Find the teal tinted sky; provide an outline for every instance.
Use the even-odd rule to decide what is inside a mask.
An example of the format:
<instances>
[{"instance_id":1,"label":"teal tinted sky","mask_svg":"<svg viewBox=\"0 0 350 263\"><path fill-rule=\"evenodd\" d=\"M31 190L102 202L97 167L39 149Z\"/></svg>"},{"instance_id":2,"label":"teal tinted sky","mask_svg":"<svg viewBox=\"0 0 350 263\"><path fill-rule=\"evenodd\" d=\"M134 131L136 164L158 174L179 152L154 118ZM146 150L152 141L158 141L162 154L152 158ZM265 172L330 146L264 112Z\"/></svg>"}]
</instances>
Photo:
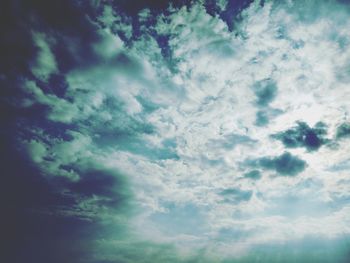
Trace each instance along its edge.
<instances>
[{"instance_id":1,"label":"teal tinted sky","mask_svg":"<svg viewBox=\"0 0 350 263\"><path fill-rule=\"evenodd\" d=\"M87 262L92 263L179 262L348 262L350 257L350 116L350 7L347 1L288 0L284 1L65 1L3 1L0 16L1 147L0 152L2 171L1 193L6 262Z\"/></svg>"}]
</instances>

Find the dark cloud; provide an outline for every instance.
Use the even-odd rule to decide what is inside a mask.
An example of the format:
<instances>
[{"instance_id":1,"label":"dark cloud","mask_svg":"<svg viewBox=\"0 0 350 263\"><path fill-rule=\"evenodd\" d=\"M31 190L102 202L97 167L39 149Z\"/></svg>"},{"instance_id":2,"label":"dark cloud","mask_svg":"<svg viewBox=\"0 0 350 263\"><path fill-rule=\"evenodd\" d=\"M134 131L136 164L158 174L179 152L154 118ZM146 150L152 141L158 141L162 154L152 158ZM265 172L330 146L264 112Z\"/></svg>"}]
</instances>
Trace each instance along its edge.
<instances>
[{"instance_id":1,"label":"dark cloud","mask_svg":"<svg viewBox=\"0 0 350 263\"><path fill-rule=\"evenodd\" d=\"M250 190L242 190L238 188L229 188L220 192L220 196L221 194L224 198L225 203L226 202L230 202L237 203L244 201L248 201L251 199L253 192Z\"/></svg>"},{"instance_id":2,"label":"dark cloud","mask_svg":"<svg viewBox=\"0 0 350 263\"><path fill-rule=\"evenodd\" d=\"M107 140L110 134L108 144L119 134L129 138L141 133L152 132L152 128L144 124L143 119L128 117L120 104L106 101L101 110L116 113L110 124L99 121L99 113L96 108L95 114L85 115L81 106L79 120L72 124L49 120L48 116L61 101L74 104L86 94L78 90L67 95L69 88L66 76L71 70L90 69L92 65L104 66L126 72L140 73L140 68L133 58L121 53L110 61L105 61L96 48L96 43L101 43L102 37L97 26L93 21L99 10L92 6L90 1L65 0L53 3L41 0L5 1L0 6L0 119L1 123L0 140L0 154L2 174L0 188L0 199L2 210L1 231L2 239L6 242L3 262L93 262L93 243L97 234L103 235L106 218L111 214L121 220L128 215L130 195L126 182L122 176L114 171L104 169L102 165L93 164L82 166L79 162L86 163L88 158L67 164L60 165L60 158L65 158L66 152L54 152L43 161L47 164L58 165L57 170L74 171L81 178L74 182L56 175L54 170L40 169L39 165L35 164L18 143L34 140L54 151L53 146L58 142L71 142L74 138L69 135L69 131L81 131L88 137L97 138L96 133ZM35 41L33 33L38 33L42 36L57 65L55 72L48 72L47 80L39 79L33 72L33 68L42 50ZM41 97L50 96L50 102L44 105L32 94L26 94L24 84L30 79L38 88ZM20 105L23 100L32 101L26 106ZM122 229L114 222L113 229ZM69 109L62 115L70 115ZM95 139L92 143L101 143ZM45 70L45 63L41 69Z\"/></svg>"},{"instance_id":3,"label":"dark cloud","mask_svg":"<svg viewBox=\"0 0 350 263\"><path fill-rule=\"evenodd\" d=\"M269 119L265 111L258 111L256 114L256 118L255 125L260 126L265 126L269 123Z\"/></svg>"},{"instance_id":4,"label":"dark cloud","mask_svg":"<svg viewBox=\"0 0 350 263\"><path fill-rule=\"evenodd\" d=\"M95 62L99 59L93 48L93 44L101 39L94 25L87 17L95 15L95 11L90 5L88 1L73 1L65 0L53 3L41 0L30 0L28 1L3 1L1 11L1 39L0 54L1 58L0 67L0 72L5 73L10 76L15 78L19 73L27 76L31 76L30 69L31 64L36 57L39 50L33 40L32 32L42 32L51 39L53 53L57 59L58 68L63 72L78 66L83 67ZM61 18L64 13L64 19Z\"/></svg>"},{"instance_id":5,"label":"dark cloud","mask_svg":"<svg viewBox=\"0 0 350 263\"><path fill-rule=\"evenodd\" d=\"M219 7L218 2L214 0L206 0L204 4L205 8L206 8L206 12L212 16L217 16L221 18L227 25L230 31L234 30L235 27L237 23L241 20L241 16L240 15L241 11L249 6L253 1L251 0L231 0L227 1L227 4L223 10ZM260 4L264 4L262 0Z\"/></svg>"},{"instance_id":6,"label":"dark cloud","mask_svg":"<svg viewBox=\"0 0 350 263\"><path fill-rule=\"evenodd\" d=\"M26 109L22 109L10 104L0 104L3 110L1 114L2 128L0 132L0 154L2 174L0 188L0 199L2 210L1 230L2 238L6 243L4 247L4 262L89 262L92 257L93 242L95 235L104 230L99 221L106 215L101 212L103 207L109 212L120 214L123 210L123 216L127 214L128 202L130 195L125 182L120 175L92 165L84 167L60 167L64 169L74 169L81 177L81 181L73 182L66 180L57 180L54 174L47 174L34 164L19 145L18 140L37 140L48 145L54 144L56 140L67 141L74 139L66 132L78 127L74 125L68 125L49 121L45 116L46 108L39 105ZM84 205L88 200L88 206ZM40 133L44 130L44 135Z\"/></svg>"},{"instance_id":7,"label":"dark cloud","mask_svg":"<svg viewBox=\"0 0 350 263\"><path fill-rule=\"evenodd\" d=\"M140 117L131 116L124 111L124 106L122 102L112 98L108 98L103 101L102 105L97 109L85 120L79 123L79 130L82 130L89 134L93 134L92 138L95 143L102 146L107 146L113 144L119 144L123 149L128 147L131 144L140 143L137 139L140 134L150 134L154 133L154 127L147 123ZM100 118L101 114L106 112L111 113L111 118L107 121Z\"/></svg>"},{"instance_id":8,"label":"dark cloud","mask_svg":"<svg viewBox=\"0 0 350 263\"><path fill-rule=\"evenodd\" d=\"M343 138L350 137L350 123L343 123L337 127L336 134L336 138L338 139Z\"/></svg>"},{"instance_id":9,"label":"dark cloud","mask_svg":"<svg viewBox=\"0 0 350 263\"><path fill-rule=\"evenodd\" d=\"M91 167L84 172L80 172L81 178L78 182L67 182L65 187L69 189L73 192L85 196L90 197L94 196L101 197L107 197L109 202L104 204L109 206L117 208L126 204L131 197L131 195L127 188L127 184L124 178L118 172L106 170L106 169Z\"/></svg>"},{"instance_id":10,"label":"dark cloud","mask_svg":"<svg viewBox=\"0 0 350 263\"><path fill-rule=\"evenodd\" d=\"M111 227L107 221L110 212L115 217L126 218L129 213L131 195L124 177L116 172L104 169L95 164L75 167L62 167L68 169L75 169L82 179L74 182L57 177L48 177L21 151L21 147L16 147L16 140L1 133L0 144L0 157L2 161L2 174L0 188L0 201L2 217L0 228L4 242L2 256L5 262L50 262L54 263L65 262L71 263L82 262L93 262L94 244L98 234L104 235L105 227ZM113 227L113 233L125 231L114 222ZM123 236L119 234L119 239Z\"/></svg>"},{"instance_id":11,"label":"dark cloud","mask_svg":"<svg viewBox=\"0 0 350 263\"><path fill-rule=\"evenodd\" d=\"M259 170L253 170L244 174L244 177L247 178L251 179L256 180L260 179L262 176Z\"/></svg>"},{"instance_id":12,"label":"dark cloud","mask_svg":"<svg viewBox=\"0 0 350 263\"><path fill-rule=\"evenodd\" d=\"M282 132L272 135L272 138L279 140L288 148L294 148L303 147L310 151L315 151L319 149L323 145L330 141L325 137L327 133L327 129L325 124L319 121L312 129L304 122L297 122L297 126Z\"/></svg>"},{"instance_id":13,"label":"dark cloud","mask_svg":"<svg viewBox=\"0 0 350 263\"><path fill-rule=\"evenodd\" d=\"M91 256L88 251L90 248L90 237L97 231L98 226L74 217L64 217L55 213L55 207L69 207L75 203L74 199L68 196L61 195L47 180L43 179L41 171L34 166L24 157L22 153L14 149L15 142L9 138L1 137L0 157L2 161L2 174L0 188L0 198L2 219L0 224L3 242L2 255L4 262L79 262L80 259Z\"/></svg>"},{"instance_id":14,"label":"dark cloud","mask_svg":"<svg viewBox=\"0 0 350 263\"><path fill-rule=\"evenodd\" d=\"M261 107L267 106L274 100L277 94L277 88L276 84L273 80L269 79L265 79L263 80L258 82L253 85L253 91L254 91L257 98L256 102L258 106L263 106Z\"/></svg>"},{"instance_id":15,"label":"dark cloud","mask_svg":"<svg viewBox=\"0 0 350 263\"><path fill-rule=\"evenodd\" d=\"M136 1L127 1L123 0L121 1L114 1L106 2L107 5L111 6L116 13L122 18L123 22L126 22L131 25L132 30L131 37L128 38L123 30L111 28L128 46L141 37L145 33L154 38L161 50L161 53L167 65L171 69L175 69L175 66L173 62L173 55L169 43L170 35L166 34L160 34L153 28L157 21L156 17L162 13L166 16L170 14L168 9L170 5L177 10L185 5L189 9L195 1L189 0L156 1L148 0ZM138 15L141 11L147 9L151 15L141 18ZM99 5L100 9L103 5L103 2Z\"/></svg>"},{"instance_id":16,"label":"dark cloud","mask_svg":"<svg viewBox=\"0 0 350 263\"><path fill-rule=\"evenodd\" d=\"M261 127L267 126L269 124L270 120L279 115L283 113L283 111L281 110L268 107L266 107L262 109L257 111L256 116L255 125Z\"/></svg>"},{"instance_id":17,"label":"dark cloud","mask_svg":"<svg viewBox=\"0 0 350 263\"><path fill-rule=\"evenodd\" d=\"M276 157L265 157L250 161L248 161L248 165L252 166L253 167L260 167L269 170L273 170L277 172L279 174L283 176L294 176L298 174L303 171L306 167L307 165L305 161L300 159L296 156L294 156L288 152L286 152L281 155Z\"/></svg>"}]
</instances>

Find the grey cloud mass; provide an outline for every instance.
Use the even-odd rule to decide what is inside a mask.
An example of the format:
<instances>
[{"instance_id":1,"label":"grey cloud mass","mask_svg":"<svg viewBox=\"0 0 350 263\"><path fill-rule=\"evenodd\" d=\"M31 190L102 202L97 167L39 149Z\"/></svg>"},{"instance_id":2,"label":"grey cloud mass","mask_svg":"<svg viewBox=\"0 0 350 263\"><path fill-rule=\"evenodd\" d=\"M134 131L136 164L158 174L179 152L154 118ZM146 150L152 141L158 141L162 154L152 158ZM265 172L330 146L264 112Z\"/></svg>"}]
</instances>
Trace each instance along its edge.
<instances>
[{"instance_id":1,"label":"grey cloud mass","mask_svg":"<svg viewBox=\"0 0 350 263\"><path fill-rule=\"evenodd\" d=\"M260 171L258 170L253 170L251 171L250 171L244 174L244 177L247 178L251 179L256 180L260 179L262 176Z\"/></svg>"},{"instance_id":2,"label":"grey cloud mass","mask_svg":"<svg viewBox=\"0 0 350 263\"><path fill-rule=\"evenodd\" d=\"M296 126L283 132L272 135L273 138L279 140L288 148L292 148L303 147L310 151L314 151L318 150L321 146L325 144L329 141L326 137L327 133L327 127L324 123L320 122L316 123L316 125L311 129L306 123L302 122L297 122Z\"/></svg>"},{"instance_id":3,"label":"grey cloud mass","mask_svg":"<svg viewBox=\"0 0 350 263\"><path fill-rule=\"evenodd\" d=\"M337 139L349 137L350 135L350 123L343 123L337 127L336 133L336 137Z\"/></svg>"},{"instance_id":4,"label":"grey cloud mass","mask_svg":"<svg viewBox=\"0 0 350 263\"><path fill-rule=\"evenodd\" d=\"M258 106L268 106L270 102L272 102L275 98L277 94L277 89L278 91L276 84L273 80L269 79L265 79L258 82L253 85L253 89L257 98L256 102Z\"/></svg>"},{"instance_id":5,"label":"grey cloud mass","mask_svg":"<svg viewBox=\"0 0 350 263\"><path fill-rule=\"evenodd\" d=\"M253 167L260 167L268 170L272 170L276 171L278 175L285 176L295 176L303 171L307 167L307 163L303 160L295 156L288 152L284 152L284 153L278 156L274 157L263 157L255 160L249 161L247 163Z\"/></svg>"}]
</instances>

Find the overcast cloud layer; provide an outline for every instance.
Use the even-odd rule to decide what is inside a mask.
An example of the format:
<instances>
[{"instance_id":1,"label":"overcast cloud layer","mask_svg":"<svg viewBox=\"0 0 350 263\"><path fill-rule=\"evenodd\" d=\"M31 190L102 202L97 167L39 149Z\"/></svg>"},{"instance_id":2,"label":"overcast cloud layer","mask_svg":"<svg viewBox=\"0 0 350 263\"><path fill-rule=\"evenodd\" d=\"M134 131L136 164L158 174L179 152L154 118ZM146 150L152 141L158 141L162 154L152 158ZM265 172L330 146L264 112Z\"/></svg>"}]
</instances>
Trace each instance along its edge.
<instances>
[{"instance_id":1,"label":"overcast cloud layer","mask_svg":"<svg viewBox=\"0 0 350 263\"><path fill-rule=\"evenodd\" d=\"M350 255L350 119L350 7L346 1L170 1L57 1L5 1L1 10L0 80L1 84L1 125L2 195L7 262L305 262L348 262Z\"/></svg>"}]
</instances>

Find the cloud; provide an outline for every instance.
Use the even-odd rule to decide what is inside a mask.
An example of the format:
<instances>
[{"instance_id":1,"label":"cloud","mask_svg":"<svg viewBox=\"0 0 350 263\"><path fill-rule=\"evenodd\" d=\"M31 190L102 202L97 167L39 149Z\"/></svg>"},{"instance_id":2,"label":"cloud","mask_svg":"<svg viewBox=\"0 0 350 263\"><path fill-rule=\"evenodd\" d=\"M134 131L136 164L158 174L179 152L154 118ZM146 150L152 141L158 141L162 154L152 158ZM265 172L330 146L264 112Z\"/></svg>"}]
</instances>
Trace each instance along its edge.
<instances>
[{"instance_id":1,"label":"cloud","mask_svg":"<svg viewBox=\"0 0 350 263\"><path fill-rule=\"evenodd\" d=\"M206 4L206 9L209 14L213 16L217 14L227 24L229 30L231 31L236 27L239 22L241 18L241 16L240 12L242 11L250 5L253 1L249 0L250 1L222 1L218 0L220 1L207 1Z\"/></svg>"},{"instance_id":2,"label":"cloud","mask_svg":"<svg viewBox=\"0 0 350 263\"><path fill-rule=\"evenodd\" d=\"M350 124L348 123L343 123L337 127L336 134L336 138L338 139L345 138L350 136Z\"/></svg>"},{"instance_id":3,"label":"cloud","mask_svg":"<svg viewBox=\"0 0 350 263\"><path fill-rule=\"evenodd\" d=\"M0 79L6 89L1 89L1 118L5 130L0 133L27 158L14 163L16 153L6 159L7 180L20 187L15 191L6 190L12 200L25 201L26 169L46 182L43 187L49 191L46 198L41 198L42 189L36 193L35 182L28 184L34 201L20 205L21 215L40 229L40 222L49 221L47 228L54 241L45 247L49 261L57 255L62 254L56 261L67 262L67 253L60 253L71 240L88 244L82 251L77 246L78 261L95 262L189 262L259 261L269 246L298 242L307 236L317 236L323 241L349 234L348 184L347 180L349 145L339 143L336 148L322 147L328 143L327 130L338 139L348 137L348 125L343 121L350 111L347 84L349 53L349 15L344 7L333 1L310 2L220 1L163 2L141 1L136 4L101 1L61 1L59 5L36 0L7 5L10 16L1 17L14 31L6 29L4 49L0 49L2 55ZM27 243L24 255L35 254L49 237L42 234L33 249ZM28 214L25 209L38 211L35 216ZM68 233L73 228L86 234ZM42 261L38 253L32 260ZM279 248L271 254L278 255ZM31 238L35 231L28 231Z\"/></svg>"},{"instance_id":4,"label":"cloud","mask_svg":"<svg viewBox=\"0 0 350 263\"><path fill-rule=\"evenodd\" d=\"M275 157L263 157L255 160L249 161L248 162L249 165L253 167L260 167L268 170L272 170L276 171L279 175L284 176L295 176L300 173L304 171L307 166L306 162L304 160L300 159L296 156L294 156L288 152L285 152L279 156Z\"/></svg>"},{"instance_id":5,"label":"cloud","mask_svg":"<svg viewBox=\"0 0 350 263\"><path fill-rule=\"evenodd\" d=\"M2 255L2 259L11 261L24 262L32 261L36 262L40 262L48 260L51 262L72 261L78 261L84 258L91 258L92 254L85 249L92 248L92 241L95 231L100 231L101 227L98 223L85 220L80 216L65 216L58 211L63 210L68 210L73 211L79 200L72 196L64 194L60 184L56 184L45 176L45 172L40 169L36 164L32 164L27 158L27 154L12 146L14 142L11 138L7 137L7 142L2 142L2 146L0 150L0 155L3 161L2 168L1 200L2 208L2 223L7 226L2 230L2 236L6 241ZM42 152L38 146L37 142L31 141L30 146L35 148L36 156L41 158ZM87 212L85 207L81 207L74 212L81 215ZM94 207L95 214L102 214L103 209L97 206ZM72 242L78 243L72 246Z\"/></svg>"},{"instance_id":6,"label":"cloud","mask_svg":"<svg viewBox=\"0 0 350 263\"><path fill-rule=\"evenodd\" d=\"M32 101L27 107L31 107L36 104L40 104L47 107L47 114L49 119L54 121L66 123L71 123L77 116L79 111L76 105L64 99L60 98L54 94L47 94L33 81L26 81L23 85L22 89Z\"/></svg>"},{"instance_id":7,"label":"cloud","mask_svg":"<svg viewBox=\"0 0 350 263\"><path fill-rule=\"evenodd\" d=\"M283 114L283 111L277 109L266 107L262 109L257 111L256 116L255 122L254 124L259 127L266 127L270 122L272 120L282 114Z\"/></svg>"},{"instance_id":8,"label":"cloud","mask_svg":"<svg viewBox=\"0 0 350 263\"><path fill-rule=\"evenodd\" d=\"M253 85L253 89L257 98L257 102L256 102L258 106L268 106L268 104L274 100L277 94L277 88L276 84L273 80L269 79L265 79L256 83Z\"/></svg>"},{"instance_id":9,"label":"cloud","mask_svg":"<svg viewBox=\"0 0 350 263\"><path fill-rule=\"evenodd\" d=\"M37 141L33 140L32 140L27 143L29 153L34 162L38 163L43 161L43 158L46 154L46 149L44 145Z\"/></svg>"},{"instance_id":10,"label":"cloud","mask_svg":"<svg viewBox=\"0 0 350 263\"><path fill-rule=\"evenodd\" d=\"M244 174L244 177L247 178L251 179L256 180L260 179L262 176L260 171L258 170L253 170Z\"/></svg>"},{"instance_id":11,"label":"cloud","mask_svg":"<svg viewBox=\"0 0 350 263\"><path fill-rule=\"evenodd\" d=\"M311 128L304 122L297 122L297 126L282 132L272 135L272 138L282 141L282 142L287 148L291 148L304 147L309 151L316 151L323 145L330 141L324 136L327 134L327 129L325 123L319 122L313 127L315 128Z\"/></svg>"},{"instance_id":12,"label":"cloud","mask_svg":"<svg viewBox=\"0 0 350 263\"><path fill-rule=\"evenodd\" d=\"M269 123L269 119L265 111L258 111L256 114L256 119L255 124L258 126L264 126L268 124Z\"/></svg>"},{"instance_id":13,"label":"cloud","mask_svg":"<svg viewBox=\"0 0 350 263\"><path fill-rule=\"evenodd\" d=\"M229 189L225 189L219 193L224 197L224 201L227 202L240 203L238 202L248 201L251 199L253 192L248 190L247 191L236 188L227 188Z\"/></svg>"},{"instance_id":14,"label":"cloud","mask_svg":"<svg viewBox=\"0 0 350 263\"><path fill-rule=\"evenodd\" d=\"M39 49L39 51L35 63L31 66L31 70L34 75L39 79L43 81L48 81L49 76L53 73L57 73L57 68L56 61L54 55L51 50L49 45L46 40L44 35L39 33L33 33L33 40L35 44Z\"/></svg>"}]
</instances>

